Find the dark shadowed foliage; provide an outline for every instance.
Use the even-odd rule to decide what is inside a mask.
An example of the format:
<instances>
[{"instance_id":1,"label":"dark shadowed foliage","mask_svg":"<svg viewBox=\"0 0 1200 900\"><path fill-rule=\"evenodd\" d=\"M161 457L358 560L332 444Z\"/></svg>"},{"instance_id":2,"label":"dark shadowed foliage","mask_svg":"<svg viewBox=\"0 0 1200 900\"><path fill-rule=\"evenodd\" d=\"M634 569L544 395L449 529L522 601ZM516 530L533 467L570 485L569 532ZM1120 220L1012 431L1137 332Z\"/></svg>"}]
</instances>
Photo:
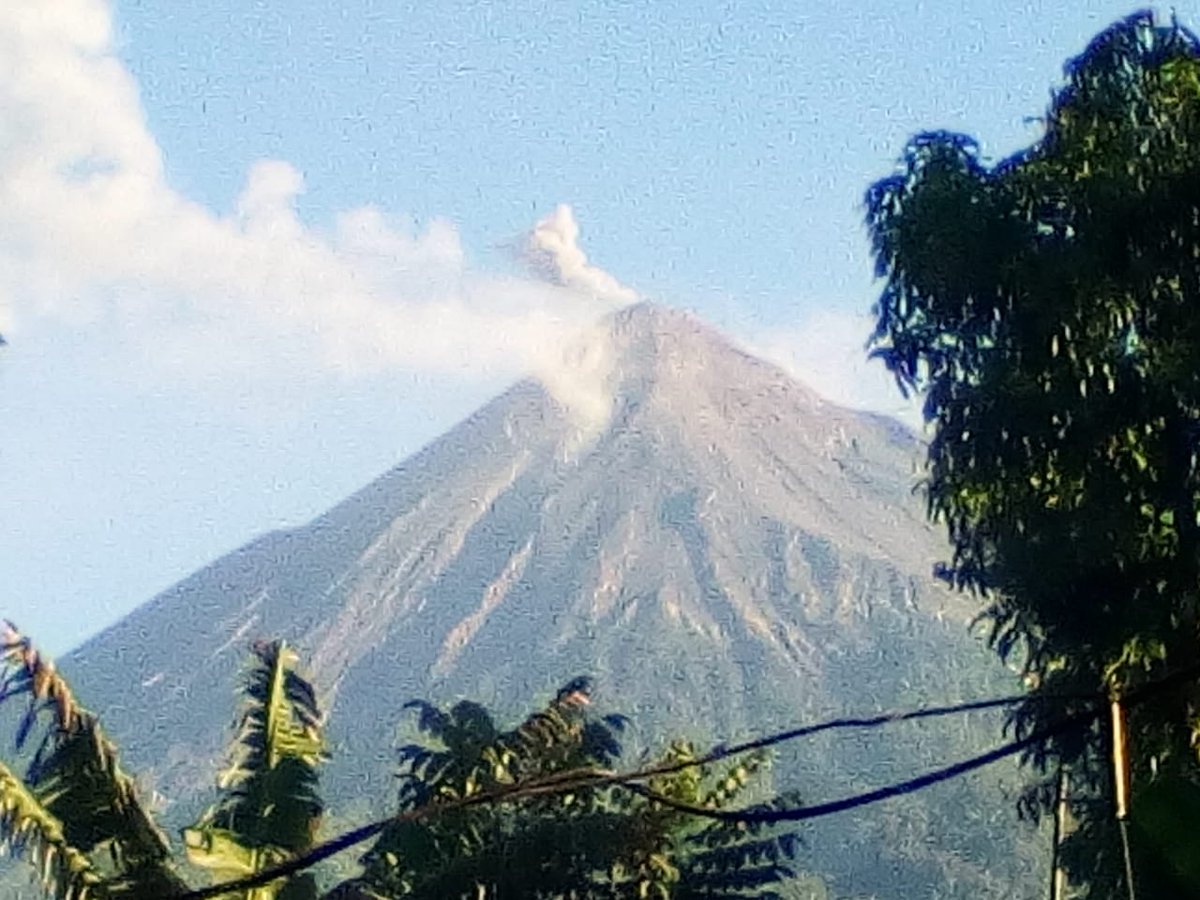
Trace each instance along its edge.
<instances>
[{"instance_id":1,"label":"dark shadowed foliage","mask_svg":"<svg viewBox=\"0 0 1200 900\"><path fill-rule=\"evenodd\" d=\"M874 347L904 389L926 391L925 418L932 426L926 485L929 515L946 524L954 549L941 574L956 586L983 595L994 648L1024 667L1035 696L1016 714L1015 727L1023 734L1070 711L1072 703L1044 703L1048 695L1125 690L1200 659L1200 525L1198 521L1200 412L1200 49L1190 32L1141 12L1104 31L1066 69L1066 85L1053 96L1042 139L1017 155L989 167L972 139L932 132L910 142L899 174L873 185L866 202L878 273L886 282L878 304ZM1165 815L1160 786L1179 797L1197 789L1198 691L1190 685L1132 714L1136 785L1145 811L1134 815L1136 870L1145 896L1197 895L1193 860L1200 856L1195 813ZM1073 876L1099 898L1121 888L1121 852L1111 821L1103 728L1061 736L1029 759L1044 778L1025 797L1025 810L1035 815L1050 807L1055 767L1069 767L1079 822L1065 853ZM1163 828L1176 834L1190 822L1190 854L1171 852Z\"/></svg>"}]
</instances>

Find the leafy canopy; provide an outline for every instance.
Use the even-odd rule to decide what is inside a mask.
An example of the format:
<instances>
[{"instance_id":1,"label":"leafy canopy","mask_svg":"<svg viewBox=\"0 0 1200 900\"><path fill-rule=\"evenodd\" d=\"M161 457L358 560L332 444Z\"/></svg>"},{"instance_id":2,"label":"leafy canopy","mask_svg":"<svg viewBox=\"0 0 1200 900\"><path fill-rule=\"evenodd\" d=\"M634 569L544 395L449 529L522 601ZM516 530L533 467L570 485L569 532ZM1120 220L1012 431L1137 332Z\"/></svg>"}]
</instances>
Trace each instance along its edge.
<instances>
[{"instance_id":1,"label":"leafy canopy","mask_svg":"<svg viewBox=\"0 0 1200 900\"><path fill-rule=\"evenodd\" d=\"M652 780L648 796L614 786L535 795L503 804L468 806L420 821L390 824L364 856L360 873L323 893L311 871L224 896L232 900L384 900L388 898L641 898L782 898L802 889L792 877L797 838L766 827L739 827L675 810L654 796L712 808L725 807L753 788L766 759L759 756L718 773L691 769ZM0 763L0 841L33 861L43 894L56 900L158 900L188 891L175 872L167 839L159 830L94 714L79 705L62 676L12 627L4 634L5 676L0 683L0 702L27 695L29 704L18 724L18 746L36 745L24 779ZM325 757L321 715L312 684L300 673L298 656L283 641L255 643L242 687L243 702L226 767L218 776L219 797L184 834L188 861L210 870L218 884L254 875L311 850L325 809L318 793L318 770ZM400 748L400 812L462 799L502 786L610 767L620 754L621 717L592 715L589 682L578 678L563 688L550 704L510 731L500 731L485 708L464 700L446 712L424 702L415 702L421 741ZM691 746L676 742L665 757L679 762L695 758Z\"/></svg>"},{"instance_id":2,"label":"leafy canopy","mask_svg":"<svg viewBox=\"0 0 1200 900\"><path fill-rule=\"evenodd\" d=\"M1066 85L1053 96L1040 141L991 167L969 136L925 133L908 144L899 173L875 184L866 197L877 272L884 280L872 345L904 390L925 391L924 417L931 428L925 485L930 516L946 524L954 553L940 571L954 585L986 595L992 642L1003 656L1021 661L1037 696L1016 717L1021 731L1060 716L1069 705L1043 702L1048 695L1120 689L1200 661L1200 478L1196 467L1200 440L1200 43L1177 23L1162 25L1141 12L1102 32L1066 69ZM1200 696L1192 685L1138 711L1132 724L1139 772L1170 769L1180 777L1196 778L1194 747L1200 732ZM1067 762L1078 782L1099 790L1105 777L1099 728L1088 735L1066 735L1033 756L1036 763ZM1048 800L1044 785L1031 805Z\"/></svg>"},{"instance_id":3,"label":"leafy canopy","mask_svg":"<svg viewBox=\"0 0 1200 900\"><path fill-rule=\"evenodd\" d=\"M795 836L764 828L745 828L697 818L623 788L610 787L528 798L512 805L471 807L435 819L391 825L363 859L364 873L350 883L358 897L473 898L678 898L780 898L784 883L794 875L790 862L797 849ZM510 731L501 732L485 709L466 700L445 711L425 703L414 703L423 740L400 749L400 811L574 770L610 767L620 754L618 735L625 723L622 718L589 716L590 686L585 678L567 684L550 704ZM766 761L757 757L708 776L691 769L656 779L648 786L653 795L720 809L745 794ZM696 758L690 744L675 742L664 759L682 761Z\"/></svg>"},{"instance_id":4,"label":"leafy canopy","mask_svg":"<svg viewBox=\"0 0 1200 900\"><path fill-rule=\"evenodd\" d=\"M254 874L310 850L324 809L317 793L318 766L324 759L321 716L312 685L297 672L298 655L282 641L254 643L245 682L243 707L226 769L217 777L222 796L184 836L189 860L213 871L220 881ZM318 888L311 874L304 872L285 881L242 893L241 900L315 900Z\"/></svg>"}]
</instances>

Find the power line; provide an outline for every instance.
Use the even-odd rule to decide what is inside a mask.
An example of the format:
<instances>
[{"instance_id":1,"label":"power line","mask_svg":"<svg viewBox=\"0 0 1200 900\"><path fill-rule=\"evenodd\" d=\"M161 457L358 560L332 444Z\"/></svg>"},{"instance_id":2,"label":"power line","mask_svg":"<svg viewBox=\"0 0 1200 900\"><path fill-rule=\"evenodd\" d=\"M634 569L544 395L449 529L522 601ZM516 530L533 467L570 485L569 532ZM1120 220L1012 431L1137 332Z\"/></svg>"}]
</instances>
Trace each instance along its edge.
<instances>
[{"instance_id":1,"label":"power line","mask_svg":"<svg viewBox=\"0 0 1200 900\"><path fill-rule=\"evenodd\" d=\"M786 809L772 809L763 805L750 809L732 811L694 805L661 795L636 784L624 783L620 786L667 806L696 816L744 824L765 824L802 821L836 813L911 792L981 767L1041 742L1057 734L1089 724L1103 714L1106 705L1118 715L1121 708L1132 708L1176 686L1193 681L1200 676L1200 664L1178 671L1128 692L1120 700L1109 696L1103 703L1095 695L1048 695L1027 698L1031 700L1056 700L1077 699L1090 696L1093 707L1076 713L1020 739L973 758L900 783L852 797L815 806ZM1124 801L1118 801L1117 812L1124 854L1124 881L1130 900L1136 896L1128 833L1127 812ZM1060 766L1055 846L1056 857L1065 803L1065 773ZM1114 735L1114 764L1118 766L1123 751L1123 737ZM1052 892L1055 896L1062 891L1062 871L1054 871ZM918 718L929 711L921 710L909 715L877 717L886 721L893 721L898 718ZM773 738L767 738L750 744L776 743ZM823 727L814 726L797 731L810 733ZM976 708L994 704L980 700ZM836 723L825 723L826 728L840 725ZM1116 749L1120 741L1122 753Z\"/></svg>"},{"instance_id":2,"label":"power line","mask_svg":"<svg viewBox=\"0 0 1200 900\"><path fill-rule=\"evenodd\" d=\"M619 786L694 815L726 821L753 823L795 822L819 818L913 792L991 764L1066 731L1089 724L1107 708L1107 699L1096 695L1020 695L857 718L842 718L784 731L734 745L719 745L707 754L698 758L656 765L625 773L589 767L565 771L521 784L509 785L451 801L430 803L354 829L313 848L310 852L251 876L175 895L177 900L206 900L231 892L255 888L303 870L379 834L389 825L422 820L460 809L588 788ZM1023 702L1087 698L1095 705L977 756L889 786L818 805L788 809L721 810L683 803L642 788L638 782L715 762L832 729L878 727L889 723L1009 706ZM1200 665L1194 665L1127 693L1122 701L1131 708L1172 687L1200 677Z\"/></svg>"},{"instance_id":3,"label":"power line","mask_svg":"<svg viewBox=\"0 0 1200 900\"><path fill-rule=\"evenodd\" d=\"M802 821L829 815L910 793L980 768L1042 742L1056 735L1089 724L1109 708L1111 700L1092 694L1092 708L1063 717L1057 722L977 756L892 785L823 804L787 809L768 809L761 807L739 810L723 810L686 803L654 792L632 783L620 782L619 785L665 805L697 816L729 822L759 824ZM776 744L794 737L835 726L840 722L861 720L836 720L830 723L781 733L719 751L697 760L657 767L654 774L662 774L716 761L726 756ZM1200 678L1200 664L1181 670L1129 692L1121 701L1126 708L1134 707L1172 687ZM884 722L915 718L930 714L946 714L956 707L938 707L906 714L873 717ZM1005 697L992 701L979 701L961 706L979 708L1002 704ZM1078 695L1046 695L1043 700L1078 699Z\"/></svg>"},{"instance_id":4,"label":"power line","mask_svg":"<svg viewBox=\"0 0 1200 900\"><path fill-rule=\"evenodd\" d=\"M1017 696L861 718L844 718L786 731L730 746L719 746L702 757L657 765L622 774L600 769L573 770L523 784L513 785L448 802L428 804L352 830L317 847L302 856L248 877L180 894L177 900L206 900L226 893L258 887L303 870L378 834L390 825L416 821L472 806L511 801L537 795L616 785L645 794L664 804L680 807L683 811L710 818L725 818L739 815L761 821L762 811L723 811L680 803L640 787L636 782L693 768L831 729L873 727L900 721L1000 707L1029 699ZM790 813L794 820L815 818L911 792L999 760L1050 736L1039 732L974 758L897 785L814 807L769 811L776 816ZM1095 718L1094 711L1086 719Z\"/></svg>"},{"instance_id":5,"label":"power line","mask_svg":"<svg viewBox=\"0 0 1200 900\"><path fill-rule=\"evenodd\" d=\"M388 825L415 821L469 806L508 801L553 792L564 792L582 787L599 787L622 784L632 789L636 782L710 764L738 755L831 730L879 727L890 723L951 715L1012 706L1030 699L1029 695L1010 695L1002 697L910 710L888 712L866 717L844 717L781 732L733 745L718 745L706 755L695 759L658 764L623 774L592 768L556 773L536 781L508 786L457 800L433 804L406 811L347 832L319 845L304 855L257 874L235 881L196 890L180 895L177 900L201 900L227 892L252 888L300 871L378 835Z\"/></svg>"},{"instance_id":6,"label":"power line","mask_svg":"<svg viewBox=\"0 0 1200 900\"><path fill-rule=\"evenodd\" d=\"M427 804L357 828L317 846L303 855L251 876L175 895L175 900L202 900L261 886L308 868L378 834L390 825L418 821L461 809L548 794L569 792L586 787L612 784L639 773L621 775L598 769L585 768L558 773L546 778L486 791L464 798Z\"/></svg>"},{"instance_id":7,"label":"power line","mask_svg":"<svg viewBox=\"0 0 1200 900\"><path fill-rule=\"evenodd\" d=\"M894 723L1014 706L1027 701L1045 702L1067 700L1096 700L1097 694L1069 694L1034 696L1023 694L933 707L924 707L914 710L889 712L865 717L845 717L774 733L763 737L729 745L719 744L706 755L693 759L660 764L640 770L627 780L644 780L718 762L728 758L832 730L873 728Z\"/></svg>"},{"instance_id":8,"label":"power line","mask_svg":"<svg viewBox=\"0 0 1200 900\"><path fill-rule=\"evenodd\" d=\"M986 766L1064 732L1087 724L1098 716L1100 710L1090 710L1067 717L1057 723L973 757L904 781L842 799L809 806L781 809L759 807L739 810L726 810L686 803L631 784L620 785L664 805L701 817L742 824L772 824L803 821L823 817L911 793Z\"/></svg>"}]
</instances>

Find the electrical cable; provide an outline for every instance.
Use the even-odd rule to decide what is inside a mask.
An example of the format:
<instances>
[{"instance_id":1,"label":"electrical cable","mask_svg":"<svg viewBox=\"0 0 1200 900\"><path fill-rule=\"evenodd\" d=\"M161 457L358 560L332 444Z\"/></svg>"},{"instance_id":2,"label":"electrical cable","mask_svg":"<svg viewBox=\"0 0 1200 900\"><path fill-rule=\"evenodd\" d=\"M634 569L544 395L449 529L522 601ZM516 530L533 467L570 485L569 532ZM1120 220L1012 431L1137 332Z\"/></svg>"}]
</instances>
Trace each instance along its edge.
<instances>
[{"instance_id":1,"label":"electrical cable","mask_svg":"<svg viewBox=\"0 0 1200 900\"><path fill-rule=\"evenodd\" d=\"M630 782L645 780L644 773L617 784L672 808L701 817L744 824L762 824L803 821L844 811L912 792L980 768L1042 742L1058 734L1089 724L1109 709L1109 700L1098 700L1093 694L1093 706L977 756L892 785L822 804L791 809L772 809L760 807L740 810L724 810L687 803L648 790ZM1200 677L1200 665L1194 665L1127 693L1122 703L1127 707L1134 707L1169 688ZM700 759L666 767L657 767L656 774L707 764L728 755L779 743L802 732L811 733L823 726L784 732L721 751ZM888 722L914 716L908 715L897 717L879 717Z\"/></svg>"},{"instance_id":2,"label":"electrical cable","mask_svg":"<svg viewBox=\"0 0 1200 900\"><path fill-rule=\"evenodd\" d=\"M910 779L841 799L814 805L793 808L777 809L762 806L738 810L727 810L687 803L635 785L622 782L618 785L669 807L700 817L741 824L769 824L804 821L846 811L910 793L970 772L1022 751L1060 733L1085 725L1096 718L1100 711L1094 710L1074 714L1052 725L978 755Z\"/></svg>"},{"instance_id":3,"label":"electrical cable","mask_svg":"<svg viewBox=\"0 0 1200 900\"><path fill-rule=\"evenodd\" d=\"M752 823L793 822L822 817L913 792L982 767L1023 750L1060 733L1088 724L1107 709L1107 698L1091 695L1095 706L977 756L883 788L814 806L785 809L720 810L684 803L663 797L636 784L656 776L674 773L835 728L876 727L894 722L994 708L1031 700L1080 699L1082 695L1034 697L1016 696L858 718L844 718L788 730L734 745L719 745L703 757L652 766L624 774L596 768L575 769L521 784L509 785L456 800L429 804L354 829L313 848L310 852L250 876L175 895L175 900L206 900L229 893L258 887L303 870L376 835L390 825L416 821L460 809L515 800L533 796L615 785L642 793L694 815L729 821ZM1131 708L1171 687L1200 678L1200 665L1195 665L1143 685L1125 695L1124 703Z\"/></svg>"}]
</instances>

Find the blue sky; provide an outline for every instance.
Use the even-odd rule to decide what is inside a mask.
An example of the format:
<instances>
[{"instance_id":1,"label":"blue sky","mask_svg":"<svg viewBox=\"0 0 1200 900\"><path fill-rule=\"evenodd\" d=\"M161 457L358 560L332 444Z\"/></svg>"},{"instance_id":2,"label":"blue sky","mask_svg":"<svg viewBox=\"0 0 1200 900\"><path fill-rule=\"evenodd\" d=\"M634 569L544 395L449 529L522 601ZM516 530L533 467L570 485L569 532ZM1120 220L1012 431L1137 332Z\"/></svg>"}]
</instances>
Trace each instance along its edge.
<instances>
[{"instance_id":1,"label":"blue sky","mask_svg":"<svg viewBox=\"0 0 1200 900\"><path fill-rule=\"evenodd\" d=\"M56 0L51 4L7 4L0 12L0 327L11 341L0 359L0 565L3 612L53 652L62 652L201 565L266 530L302 523L402 459L525 371L545 365L545 349L579 324L636 295L692 309L840 401L905 414L880 372L860 362L874 290L860 204L869 182L889 173L908 135L929 127L969 131L996 157L1029 142L1063 64L1099 30L1135 7L1113 3L774 3L758 2L432 3L279 1L191 4L154 0Z\"/></svg>"}]
</instances>

